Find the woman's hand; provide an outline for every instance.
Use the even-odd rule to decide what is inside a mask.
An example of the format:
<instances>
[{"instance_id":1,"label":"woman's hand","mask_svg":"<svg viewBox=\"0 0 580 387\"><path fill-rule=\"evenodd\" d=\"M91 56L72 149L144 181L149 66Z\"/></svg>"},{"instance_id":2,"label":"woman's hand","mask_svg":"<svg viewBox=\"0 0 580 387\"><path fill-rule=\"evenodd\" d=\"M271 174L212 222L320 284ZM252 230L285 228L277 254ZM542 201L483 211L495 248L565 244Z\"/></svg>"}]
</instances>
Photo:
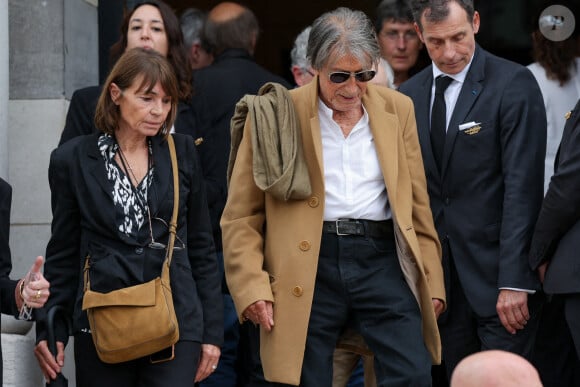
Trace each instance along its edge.
<instances>
[{"instance_id":1,"label":"woman's hand","mask_svg":"<svg viewBox=\"0 0 580 387\"><path fill-rule=\"evenodd\" d=\"M44 306L50 294L49 288L50 286L49 282L45 279L41 271L45 259L41 256L38 256L27 274L18 285L18 289L21 299L17 298L17 304L20 309L22 302L31 308L40 308Z\"/></svg>"},{"instance_id":2,"label":"woman's hand","mask_svg":"<svg viewBox=\"0 0 580 387\"><path fill-rule=\"evenodd\" d=\"M201 344L201 356L197 371L195 382L199 382L206 378L214 372L217 367L219 359L221 353L220 348L214 345L210 344Z\"/></svg>"},{"instance_id":3,"label":"woman's hand","mask_svg":"<svg viewBox=\"0 0 580 387\"><path fill-rule=\"evenodd\" d=\"M48 348L47 340L42 340L35 346L34 353L42 372L47 382L56 379L57 375L61 372L64 365L64 349L65 347L63 342L57 341L56 345L57 347L57 354L55 358Z\"/></svg>"}]
</instances>

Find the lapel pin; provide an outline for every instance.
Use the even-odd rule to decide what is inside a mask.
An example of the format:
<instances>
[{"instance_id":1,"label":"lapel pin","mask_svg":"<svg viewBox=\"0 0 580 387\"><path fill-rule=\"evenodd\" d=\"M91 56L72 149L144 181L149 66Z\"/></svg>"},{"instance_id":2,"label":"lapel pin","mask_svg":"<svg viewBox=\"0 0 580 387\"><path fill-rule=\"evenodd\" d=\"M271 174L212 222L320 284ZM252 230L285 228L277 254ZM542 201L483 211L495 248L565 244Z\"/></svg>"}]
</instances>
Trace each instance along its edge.
<instances>
[{"instance_id":1,"label":"lapel pin","mask_svg":"<svg viewBox=\"0 0 580 387\"><path fill-rule=\"evenodd\" d=\"M196 146L198 146L204 141L203 137L200 137L196 139L195 138L194 142Z\"/></svg>"},{"instance_id":2,"label":"lapel pin","mask_svg":"<svg viewBox=\"0 0 580 387\"><path fill-rule=\"evenodd\" d=\"M474 126L463 131L468 135L472 135L476 134L481 130L481 126L479 125L475 125L477 126Z\"/></svg>"},{"instance_id":3,"label":"lapel pin","mask_svg":"<svg viewBox=\"0 0 580 387\"><path fill-rule=\"evenodd\" d=\"M572 112L570 111L569 111L565 114L565 118L567 121L570 117Z\"/></svg>"}]
</instances>

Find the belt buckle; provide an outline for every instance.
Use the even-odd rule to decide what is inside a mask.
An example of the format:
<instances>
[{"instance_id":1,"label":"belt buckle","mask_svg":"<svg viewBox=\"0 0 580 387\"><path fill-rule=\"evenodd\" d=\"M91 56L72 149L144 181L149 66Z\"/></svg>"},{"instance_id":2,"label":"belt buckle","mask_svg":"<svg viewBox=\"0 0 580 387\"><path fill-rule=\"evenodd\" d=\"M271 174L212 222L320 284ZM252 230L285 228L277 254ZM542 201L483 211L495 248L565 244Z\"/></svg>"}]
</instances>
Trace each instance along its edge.
<instances>
[{"instance_id":1,"label":"belt buckle","mask_svg":"<svg viewBox=\"0 0 580 387\"><path fill-rule=\"evenodd\" d=\"M339 232L339 226L340 222L346 221L348 220L342 219L338 219L335 221L336 229L336 234L337 236L341 236L352 235L349 233L343 233Z\"/></svg>"}]
</instances>

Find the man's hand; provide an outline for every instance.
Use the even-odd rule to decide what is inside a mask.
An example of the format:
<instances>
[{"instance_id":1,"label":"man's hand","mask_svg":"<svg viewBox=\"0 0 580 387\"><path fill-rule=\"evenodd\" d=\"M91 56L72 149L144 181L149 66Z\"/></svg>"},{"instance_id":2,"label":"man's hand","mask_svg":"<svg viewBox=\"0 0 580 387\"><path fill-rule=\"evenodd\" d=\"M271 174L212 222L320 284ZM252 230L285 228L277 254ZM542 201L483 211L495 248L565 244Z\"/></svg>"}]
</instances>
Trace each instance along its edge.
<instances>
[{"instance_id":1,"label":"man's hand","mask_svg":"<svg viewBox=\"0 0 580 387\"><path fill-rule=\"evenodd\" d=\"M527 305L528 294L523 291L517 291L505 289L501 289L497 299L496 309L502 324L509 333L515 334L517 330L523 329L530 317L529 311Z\"/></svg>"},{"instance_id":2,"label":"man's hand","mask_svg":"<svg viewBox=\"0 0 580 387\"><path fill-rule=\"evenodd\" d=\"M261 325L267 332L271 331L272 327L274 326L273 311L273 303L270 301L259 300L247 307L242 316L246 319L251 321L255 324Z\"/></svg>"}]
</instances>

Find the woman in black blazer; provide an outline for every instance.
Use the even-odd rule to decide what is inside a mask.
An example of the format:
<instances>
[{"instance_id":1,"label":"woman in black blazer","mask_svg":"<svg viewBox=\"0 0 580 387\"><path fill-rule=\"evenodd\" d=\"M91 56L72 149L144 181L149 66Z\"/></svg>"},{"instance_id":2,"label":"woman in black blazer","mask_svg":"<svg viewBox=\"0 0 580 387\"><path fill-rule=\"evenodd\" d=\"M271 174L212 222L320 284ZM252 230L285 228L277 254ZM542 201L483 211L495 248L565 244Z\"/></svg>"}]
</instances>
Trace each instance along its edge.
<instances>
[{"instance_id":1,"label":"woman in black blazer","mask_svg":"<svg viewBox=\"0 0 580 387\"><path fill-rule=\"evenodd\" d=\"M179 128L193 127L193 117L188 103L191 93L191 72L178 18L171 8L164 1L154 0L137 2L133 9L125 15L121 27L121 35L119 39L111 48L111 60L114 64L127 49L140 47L154 50L166 56L172 66L178 81L179 104L175 125ZM60 138L59 145L77 136L98 132L94 122L96 104L102 89L102 85L97 85L76 90L71 99L63 131Z\"/></svg>"},{"instance_id":2,"label":"woman in black blazer","mask_svg":"<svg viewBox=\"0 0 580 387\"><path fill-rule=\"evenodd\" d=\"M51 155L49 170L53 212L52 235L47 248L45 274L51 282L51 296L45 308L55 305L63 305L72 317L75 349L76 380L78 386L173 386L188 386L206 377L216 368L223 338L223 310L218 269L202 177L191 136L174 135L179 169L179 212L177 224L177 235L170 272L174 304L179 326L180 338L175 347L175 359L157 364L151 361L165 358L165 354L160 353L135 360L116 364L105 364L98 358L92 340L86 314L82 309L83 285L82 268L86 257L90 256L90 277L92 290L104 292L146 282L160 275L165 249L169 236L168 225L173 208L173 189L170 156L166 139L176 114L178 95L177 81L168 61L156 51L137 48L126 52L115 65L105 84L97 106L96 123L102 132L76 138L57 148ZM68 337L57 330L57 359L47 350L45 321L38 321L36 356L47 380L53 379L63 366L64 358L63 349Z\"/></svg>"}]
</instances>

